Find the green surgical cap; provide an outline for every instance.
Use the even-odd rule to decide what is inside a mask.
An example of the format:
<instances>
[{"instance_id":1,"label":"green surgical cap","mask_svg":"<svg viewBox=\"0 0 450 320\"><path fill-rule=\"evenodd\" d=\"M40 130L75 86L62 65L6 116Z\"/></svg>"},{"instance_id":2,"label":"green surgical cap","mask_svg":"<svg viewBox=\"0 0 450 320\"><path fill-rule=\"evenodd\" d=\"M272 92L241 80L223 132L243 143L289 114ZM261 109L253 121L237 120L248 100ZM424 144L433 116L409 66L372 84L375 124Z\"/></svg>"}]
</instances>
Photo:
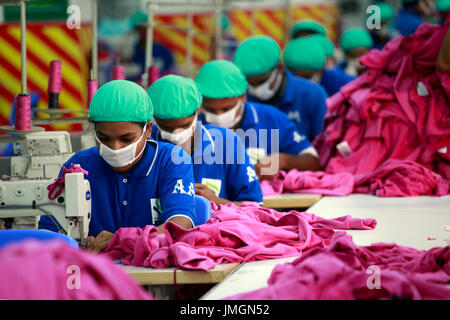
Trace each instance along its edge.
<instances>
[{"instance_id":1,"label":"green surgical cap","mask_svg":"<svg viewBox=\"0 0 450 320\"><path fill-rule=\"evenodd\" d=\"M155 110L154 115L156 118L163 119L181 119L192 115L202 104L202 96L192 79L177 75L166 75L153 83L148 90L148 94L154 105Z\"/></svg>"},{"instance_id":2,"label":"green surgical cap","mask_svg":"<svg viewBox=\"0 0 450 320\"><path fill-rule=\"evenodd\" d=\"M224 60L215 60L207 63L202 66L195 80L195 82L199 90L204 97L216 99L236 97L245 93L247 89L247 82L245 77L241 70L232 62Z\"/></svg>"},{"instance_id":3,"label":"green surgical cap","mask_svg":"<svg viewBox=\"0 0 450 320\"><path fill-rule=\"evenodd\" d=\"M147 122L153 118L153 106L151 101L145 90L140 86L133 82L125 80L114 80L106 83L100 87L94 95L90 103L89 116L93 121L118 121Z\"/></svg>"},{"instance_id":4,"label":"green surgical cap","mask_svg":"<svg viewBox=\"0 0 450 320\"><path fill-rule=\"evenodd\" d=\"M343 50L347 51L358 48L367 48L371 49L373 46L373 41L368 31L364 29L360 28L352 28L345 31L342 35L340 41L340 45Z\"/></svg>"},{"instance_id":5,"label":"green surgical cap","mask_svg":"<svg viewBox=\"0 0 450 320\"><path fill-rule=\"evenodd\" d=\"M316 71L323 69L325 64L326 56L322 48L319 43L309 37L303 37L291 40L287 45L284 52L284 62L287 68L291 70Z\"/></svg>"},{"instance_id":6,"label":"green surgical cap","mask_svg":"<svg viewBox=\"0 0 450 320\"><path fill-rule=\"evenodd\" d=\"M326 35L326 28L321 24L315 21L311 20L302 20L295 23L291 30L291 36L293 39L296 35L296 34L302 31L308 31L317 34Z\"/></svg>"},{"instance_id":7,"label":"green surgical cap","mask_svg":"<svg viewBox=\"0 0 450 320\"><path fill-rule=\"evenodd\" d=\"M246 77L258 76L266 73L273 69L279 63L281 55L281 49L275 40L267 36L253 36L242 42L237 48L234 54L233 61L241 70Z\"/></svg>"},{"instance_id":8,"label":"green surgical cap","mask_svg":"<svg viewBox=\"0 0 450 320\"><path fill-rule=\"evenodd\" d=\"M438 12L443 12L450 11L450 0L437 0L436 4L436 8Z\"/></svg>"},{"instance_id":9,"label":"green surgical cap","mask_svg":"<svg viewBox=\"0 0 450 320\"><path fill-rule=\"evenodd\" d=\"M129 21L131 27L133 28L142 23L147 23L148 21L148 17L147 13L139 11L130 16Z\"/></svg>"},{"instance_id":10,"label":"green surgical cap","mask_svg":"<svg viewBox=\"0 0 450 320\"><path fill-rule=\"evenodd\" d=\"M383 22L391 20L395 17L395 11L393 7L389 4L384 2L379 2L374 5L377 5L380 9L380 21Z\"/></svg>"},{"instance_id":11,"label":"green surgical cap","mask_svg":"<svg viewBox=\"0 0 450 320\"><path fill-rule=\"evenodd\" d=\"M326 56L327 57L332 57L334 53L335 47L333 42L325 36L318 34L314 34L307 37L308 38L312 39L316 42L319 43L322 48L323 49Z\"/></svg>"}]
</instances>

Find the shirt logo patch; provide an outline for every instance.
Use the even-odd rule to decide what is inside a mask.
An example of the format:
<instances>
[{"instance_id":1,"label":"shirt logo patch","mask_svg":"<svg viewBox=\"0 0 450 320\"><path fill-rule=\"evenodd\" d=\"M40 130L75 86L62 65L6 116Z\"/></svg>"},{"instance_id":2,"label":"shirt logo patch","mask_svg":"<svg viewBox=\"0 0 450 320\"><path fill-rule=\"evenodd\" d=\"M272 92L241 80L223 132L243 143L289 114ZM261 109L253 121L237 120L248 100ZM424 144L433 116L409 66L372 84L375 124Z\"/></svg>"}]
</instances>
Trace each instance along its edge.
<instances>
[{"instance_id":1,"label":"shirt logo patch","mask_svg":"<svg viewBox=\"0 0 450 320\"><path fill-rule=\"evenodd\" d=\"M186 194L192 196L196 195L195 194L195 191L194 184L191 182L189 186L188 192L185 191L182 179L178 179L173 191L172 194Z\"/></svg>"},{"instance_id":2,"label":"shirt logo patch","mask_svg":"<svg viewBox=\"0 0 450 320\"><path fill-rule=\"evenodd\" d=\"M299 112L297 111L289 111L288 114L288 118L291 120L293 120L297 122L298 123L302 122L301 121L301 117Z\"/></svg>"},{"instance_id":3,"label":"shirt logo patch","mask_svg":"<svg viewBox=\"0 0 450 320\"><path fill-rule=\"evenodd\" d=\"M266 155L266 150L263 148L247 148L247 153L250 159L250 163L254 165L261 159L265 157Z\"/></svg>"},{"instance_id":4,"label":"shirt logo patch","mask_svg":"<svg viewBox=\"0 0 450 320\"><path fill-rule=\"evenodd\" d=\"M218 179L203 178L201 182L201 183L205 185L212 190L218 198L221 190L221 185L222 181Z\"/></svg>"},{"instance_id":5,"label":"shirt logo patch","mask_svg":"<svg viewBox=\"0 0 450 320\"><path fill-rule=\"evenodd\" d=\"M155 198L151 198L150 200L151 204L151 208L152 222L153 225L157 225L161 224L160 217L162 210L161 204L160 203L160 199Z\"/></svg>"},{"instance_id":6,"label":"shirt logo patch","mask_svg":"<svg viewBox=\"0 0 450 320\"><path fill-rule=\"evenodd\" d=\"M248 182L253 182L253 181L257 180L257 176L255 171L252 167L248 166L247 169L247 174L249 178Z\"/></svg>"},{"instance_id":7,"label":"shirt logo patch","mask_svg":"<svg viewBox=\"0 0 450 320\"><path fill-rule=\"evenodd\" d=\"M298 143L299 143L307 138L306 137L305 135L301 135L296 131L294 131L293 136L293 140Z\"/></svg>"}]
</instances>

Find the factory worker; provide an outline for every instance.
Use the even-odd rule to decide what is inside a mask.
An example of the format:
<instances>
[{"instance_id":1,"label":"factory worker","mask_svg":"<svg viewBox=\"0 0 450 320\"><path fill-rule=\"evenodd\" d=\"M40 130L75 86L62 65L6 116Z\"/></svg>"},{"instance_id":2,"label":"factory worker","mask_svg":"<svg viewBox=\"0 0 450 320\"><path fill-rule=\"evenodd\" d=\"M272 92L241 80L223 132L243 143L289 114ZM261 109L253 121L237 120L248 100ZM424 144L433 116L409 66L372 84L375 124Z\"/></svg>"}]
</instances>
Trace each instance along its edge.
<instances>
[{"instance_id":1,"label":"factory worker","mask_svg":"<svg viewBox=\"0 0 450 320\"><path fill-rule=\"evenodd\" d=\"M248 85L248 100L271 105L276 107L287 115L295 124L300 134L305 135L311 142L323 129L323 122L324 116L327 110L326 103L327 94L321 86L302 78L295 76L282 65L281 58L281 50L276 41L267 36L253 36L242 42L238 47L234 54L233 61L241 70L247 79Z\"/></svg>"},{"instance_id":2,"label":"factory worker","mask_svg":"<svg viewBox=\"0 0 450 320\"><path fill-rule=\"evenodd\" d=\"M164 223L170 221L184 228L190 228L195 226L194 204L195 188L190 160L175 165L171 160L171 156L175 149L183 155L183 151L178 147L168 143L154 141L150 139L152 127L153 105L146 91L135 83L124 80L113 80L100 87L91 100L89 114L92 123L97 146L77 153L63 165L69 169L71 163L78 164L89 173L86 177L90 183L92 202L92 214L89 228L88 249L97 252L104 250L115 232L122 227L144 227L148 225L156 225L162 233ZM56 230L56 228L47 216L42 216L38 228ZM185 158L191 159L184 153Z\"/></svg>"},{"instance_id":3,"label":"factory worker","mask_svg":"<svg viewBox=\"0 0 450 320\"><path fill-rule=\"evenodd\" d=\"M378 6L380 14L380 26L369 31L373 41L373 47L376 49L382 49L386 43L390 41L394 36L395 33L393 27L393 21L395 17L395 11L393 7L389 4L384 2L378 2L374 5Z\"/></svg>"},{"instance_id":4,"label":"factory worker","mask_svg":"<svg viewBox=\"0 0 450 320\"><path fill-rule=\"evenodd\" d=\"M317 152L304 134L299 133L294 125L283 112L272 106L248 101L246 91L248 85L244 75L239 68L230 61L220 60L213 60L202 66L195 80L197 86L203 97L202 112L199 116L201 120L213 125L231 129L240 137L244 144L248 154L255 165L256 173L263 179L271 179L280 170L287 171L294 168L301 170L320 170Z\"/></svg>"},{"instance_id":5,"label":"factory worker","mask_svg":"<svg viewBox=\"0 0 450 320\"><path fill-rule=\"evenodd\" d=\"M368 31L364 29L360 28L352 28L345 31L342 35L340 41L340 45L345 54L345 61L338 65L338 67L348 74L352 76L357 76L365 71L365 67L361 65L359 61L361 57L371 50L373 47L373 41Z\"/></svg>"},{"instance_id":6,"label":"factory worker","mask_svg":"<svg viewBox=\"0 0 450 320\"><path fill-rule=\"evenodd\" d=\"M151 137L159 141L166 141L182 147L192 157L194 179L196 183L196 194L203 196L217 204L226 204L232 202L251 201L262 203L262 192L258 178L240 139L233 131L197 121L202 102L202 96L192 79L176 75L167 75L154 82L147 91L154 106L154 118L155 122ZM227 88L218 88L216 92L220 95L234 94L238 90L245 90L245 84L241 83L231 83Z\"/></svg>"},{"instance_id":7,"label":"factory worker","mask_svg":"<svg viewBox=\"0 0 450 320\"><path fill-rule=\"evenodd\" d=\"M398 12L393 25L396 30L403 36L407 36L412 34L417 30L418 26L425 22L425 19L433 14L435 8L434 7L433 1L423 0L402 0L402 7Z\"/></svg>"},{"instance_id":8,"label":"factory worker","mask_svg":"<svg viewBox=\"0 0 450 320\"><path fill-rule=\"evenodd\" d=\"M354 78L337 69L325 69L326 59L326 55L317 38L324 38L324 36L316 35L307 37L299 38L291 40L287 45L284 51L283 59L285 64L288 69L297 76L305 78L321 85L327 92L329 97L339 91L341 87L354 79Z\"/></svg>"},{"instance_id":9,"label":"factory worker","mask_svg":"<svg viewBox=\"0 0 450 320\"><path fill-rule=\"evenodd\" d=\"M321 24L313 20L299 20L301 21L297 21L291 29L291 38L305 37L314 34L319 34L325 36L326 34L326 28Z\"/></svg>"},{"instance_id":10,"label":"factory worker","mask_svg":"<svg viewBox=\"0 0 450 320\"><path fill-rule=\"evenodd\" d=\"M440 18L440 24L443 24L448 16L450 12L450 0L437 0L436 5L436 9Z\"/></svg>"}]
</instances>

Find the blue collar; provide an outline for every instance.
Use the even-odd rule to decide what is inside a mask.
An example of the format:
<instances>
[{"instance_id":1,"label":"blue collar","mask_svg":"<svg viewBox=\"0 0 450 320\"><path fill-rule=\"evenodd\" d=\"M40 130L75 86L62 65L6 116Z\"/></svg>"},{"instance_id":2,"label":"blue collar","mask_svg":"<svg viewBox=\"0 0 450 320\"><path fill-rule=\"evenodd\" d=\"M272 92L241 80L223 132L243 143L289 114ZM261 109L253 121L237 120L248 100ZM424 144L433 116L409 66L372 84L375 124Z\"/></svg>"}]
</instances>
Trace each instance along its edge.
<instances>
[{"instance_id":1,"label":"blue collar","mask_svg":"<svg viewBox=\"0 0 450 320\"><path fill-rule=\"evenodd\" d=\"M208 129L203 125L201 121L197 120L197 124L194 133L194 151L192 157L193 160L199 158L203 159L203 151L211 144L212 152L215 153L215 144L213 139Z\"/></svg>"},{"instance_id":2,"label":"blue collar","mask_svg":"<svg viewBox=\"0 0 450 320\"><path fill-rule=\"evenodd\" d=\"M240 125L240 128L248 128L253 127L257 124L259 123L259 118L256 110L254 105L251 102L247 101L244 106L244 112L242 121Z\"/></svg>"}]
</instances>

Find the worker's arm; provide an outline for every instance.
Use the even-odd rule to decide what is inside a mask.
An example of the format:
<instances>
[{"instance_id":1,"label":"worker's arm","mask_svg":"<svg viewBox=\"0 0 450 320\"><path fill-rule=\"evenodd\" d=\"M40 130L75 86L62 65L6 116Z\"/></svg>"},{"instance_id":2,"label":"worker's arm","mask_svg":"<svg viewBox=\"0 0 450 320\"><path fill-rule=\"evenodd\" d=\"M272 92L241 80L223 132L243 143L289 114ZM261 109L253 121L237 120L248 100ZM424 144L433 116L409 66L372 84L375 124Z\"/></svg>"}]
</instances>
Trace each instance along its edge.
<instances>
[{"instance_id":1,"label":"worker's arm","mask_svg":"<svg viewBox=\"0 0 450 320\"><path fill-rule=\"evenodd\" d=\"M258 175L261 180L270 180L274 178L276 174L279 170L288 171L292 169L296 169L300 171L317 171L321 169L318 157L314 155L309 153L305 153L297 155L293 155L285 153L277 153L269 156L263 159L255 165L255 169Z\"/></svg>"},{"instance_id":2,"label":"worker's arm","mask_svg":"<svg viewBox=\"0 0 450 320\"><path fill-rule=\"evenodd\" d=\"M175 216L169 220L167 220L172 222L185 229L189 229L193 228L193 226L191 221L189 218L181 216ZM164 227L165 223L158 226L158 234L162 234L164 231Z\"/></svg>"},{"instance_id":3,"label":"worker's arm","mask_svg":"<svg viewBox=\"0 0 450 320\"><path fill-rule=\"evenodd\" d=\"M441 46L440 52L438 58L436 66L436 70L441 72L446 73L450 72L450 26L449 28Z\"/></svg>"},{"instance_id":4,"label":"worker's arm","mask_svg":"<svg viewBox=\"0 0 450 320\"><path fill-rule=\"evenodd\" d=\"M217 197L213 191L207 186L203 184L196 183L195 186L196 190L196 194L202 196L218 205L225 205L231 203L233 203L239 206L240 206L241 202L239 201L231 201L224 198Z\"/></svg>"}]
</instances>

